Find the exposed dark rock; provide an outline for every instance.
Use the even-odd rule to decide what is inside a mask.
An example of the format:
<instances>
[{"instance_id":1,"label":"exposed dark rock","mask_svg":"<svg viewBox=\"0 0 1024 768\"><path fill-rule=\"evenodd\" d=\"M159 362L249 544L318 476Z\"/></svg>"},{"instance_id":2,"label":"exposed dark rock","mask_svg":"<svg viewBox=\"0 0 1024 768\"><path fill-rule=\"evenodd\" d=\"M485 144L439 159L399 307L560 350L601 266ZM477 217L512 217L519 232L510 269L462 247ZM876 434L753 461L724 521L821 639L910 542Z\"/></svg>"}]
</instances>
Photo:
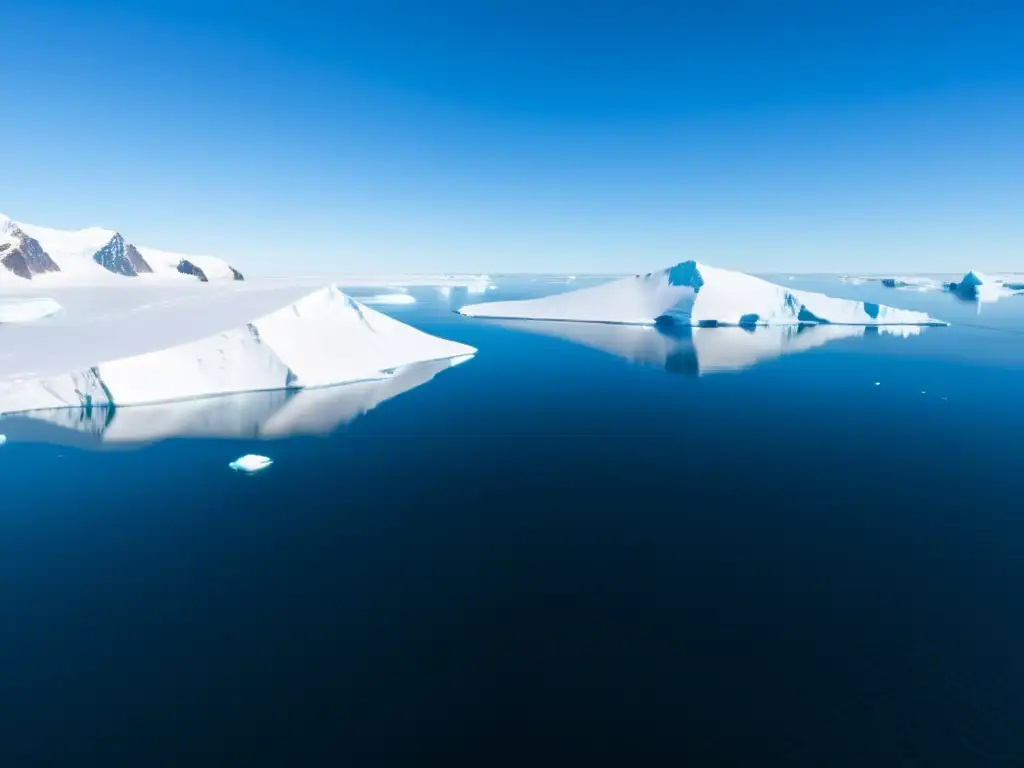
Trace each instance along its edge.
<instances>
[{"instance_id":1,"label":"exposed dark rock","mask_svg":"<svg viewBox=\"0 0 1024 768\"><path fill-rule=\"evenodd\" d=\"M244 277L241 272L232 267L228 265L233 275L233 280L238 281L244 281Z\"/></svg>"},{"instance_id":2,"label":"exposed dark rock","mask_svg":"<svg viewBox=\"0 0 1024 768\"><path fill-rule=\"evenodd\" d=\"M185 258L179 261L177 267L177 271L180 273L197 277L202 282L208 282L208 279L203 270Z\"/></svg>"},{"instance_id":3,"label":"exposed dark rock","mask_svg":"<svg viewBox=\"0 0 1024 768\"><path fill-rule=\"evenodd\" d=\"M135 270L136 274L142 274L151 273L154 271L135 246L126 242L125 249L125 255Z\"/></svg>"},{"instance_id":4,"label":"exposed dark rock","mask_svg":"<svg viewBox=\"0 0 1024 768\"><path fill-rule=\"evenodd\" d=\"M136 276L142 273L152 273L152 269L134 246L125 242L120 233L114 235L109 243L93 255L93 260L102 267L113 273L124 276Z\"/></svg>"},{"instance_id":5,"label":"exposed dark rock","mask_svg":"<svg viewBox=\"0 0 1024 768\"><path fill-rule=\"evenodd\" d=\"M4 254L0 262L10 271L20 277L31 279L32 275L50 272L59 272L60 268L44 250L38 241L30 237L14 224L10 222L5 229L6 233L14 237L16 243L6 243L0 249L0 253Z\"/></svg>"},{"instance_id":6,"label":"exposed dark rock","mask_svg":"<svg viewBox=\"0 0 1024 768\"><path fill-rule=\"evenodd\" d=\"M17 276L27 279L32 279L32 274L20 248L16 248L6 252L0 261L4 267Z\"/></svg>"}]
</instances>

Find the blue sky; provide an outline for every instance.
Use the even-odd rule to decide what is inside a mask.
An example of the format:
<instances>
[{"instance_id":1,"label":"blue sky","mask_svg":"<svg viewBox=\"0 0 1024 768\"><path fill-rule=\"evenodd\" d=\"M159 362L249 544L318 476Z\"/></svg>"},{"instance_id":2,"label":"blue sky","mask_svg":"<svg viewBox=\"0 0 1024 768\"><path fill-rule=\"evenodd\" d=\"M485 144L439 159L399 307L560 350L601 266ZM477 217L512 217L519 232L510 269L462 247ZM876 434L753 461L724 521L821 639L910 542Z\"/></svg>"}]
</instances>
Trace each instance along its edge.
<instances>
[{"instance_id":1,"label":"blue sky","mask_svg":"<svg viewBox=\"0 0 1024 768\"><path fill-rule=\"evenodd\" d=\"M8 41L0 47L7 106L1 125L5 173L0 212L54 227L110 226L142 245L223 256L250 272L493 271L636 272L691 258L749 271L951 270L1024 268L1024 4L1005 2L736 2L660 4L633 2L394 2L119 2L8 0L4 10Z\"/></svg>"}]
</instances>

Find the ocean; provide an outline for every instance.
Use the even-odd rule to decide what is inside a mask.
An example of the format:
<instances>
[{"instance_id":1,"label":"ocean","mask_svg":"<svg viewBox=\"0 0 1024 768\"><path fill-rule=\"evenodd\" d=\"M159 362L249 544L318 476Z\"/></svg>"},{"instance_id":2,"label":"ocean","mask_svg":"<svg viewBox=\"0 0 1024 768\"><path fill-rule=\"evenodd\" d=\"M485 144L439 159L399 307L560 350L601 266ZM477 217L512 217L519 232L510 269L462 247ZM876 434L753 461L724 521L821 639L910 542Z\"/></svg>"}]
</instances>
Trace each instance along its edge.
<instances>
[{"instance_id":1,"label":"ocean","mask_svg":"<svg viewBox=\"0 0 1024 768\"><path fill-rule=\"evenodd\" d=\"M1024 525L1019 480L1024 454L1024 296L978 307L944 294L920 294L817 277L790 280L796 286L922 310L953 324L908 336L844 330L617 329L472 320L450 310L476 297L412 288L418 303L381 309L428 332L478 347L476 358L447 370L424 370L390 392L366 391L303 404L305 431L273 425L283 394L251 396L137 412L68 413L47 422L0 419L4 502L0 522L0 761L1 765L433 765L555 762L576 765L1024 765L1024 612ZM580 284L523 279L501 282L494 298L517 298ZM265 454L274 465L252 476L231 471L227 463L246 453Z\"/></svg>"}]
</instances>

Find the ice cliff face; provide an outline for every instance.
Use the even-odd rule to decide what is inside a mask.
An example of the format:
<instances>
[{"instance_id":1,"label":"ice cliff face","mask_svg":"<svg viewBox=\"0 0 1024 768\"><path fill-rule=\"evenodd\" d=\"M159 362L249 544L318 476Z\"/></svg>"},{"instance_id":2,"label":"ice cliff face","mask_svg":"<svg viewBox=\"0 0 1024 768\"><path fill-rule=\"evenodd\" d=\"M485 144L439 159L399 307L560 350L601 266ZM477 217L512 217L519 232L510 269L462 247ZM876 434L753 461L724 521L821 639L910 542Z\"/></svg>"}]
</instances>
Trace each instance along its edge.
<instances>
[{"instance_id":1,"label":"ice cliff face","mask_svg":"<svg viewBox=\"0 0 1024 768\"><path fill-rule=\"evenodd\" d=\"M136 276L140 274L153 273L152 269L139 252L133 245L125 242L121 234L117 233L111 239L109 243L93 255L93 261L112 273L125 276Z\"/></svg>"},{"instance_id":2,"label":"ice cliff face","mask_svg":"<svg viewBox=\"0 0 1024 768\"><path fill-rule=\"evenodd\" d=\"M483 303L463 307L458 311L466 316L638 324L652 324L660 318L670 317L679 322L696 326L724 325L743 326L810 324L901 325L945 324L923 313L893 308L879 304L834 298L818 293L790 289L744 273L716 268L693 261L686 261L669 268L571 292L531 300Z\"/></svg>"},{"instance_id":3,"label":"ice cliff face","mask_svg":"<svg viewBox=\"0 0 1024 768\"><path fill-rule=\"evenodd\" d=\"M9 413L53 408L139 405L262 390L320 388L344 383L386 380L405 367L421 363L465 358L476 353L474 348L428 334L362 305L332 286L314 292L282 308L239 326L185 343L134 355L97 361L86 367L53 376L15 376L0 383L0 412Z\"/></svg>"},{"instance_id":4,"label":"ice cliff face","mask_svg":"<svg viewBox=\"0 0 1024 768\"><path fill-rule=\"evenodd\" d=\"M35 275L51 272L59 272L60 268L46 252L38 241L28 235L14 222L6 220L0 228L0 262L10 272L19 277L30 279Z\"/></svg>"}]
</instances>

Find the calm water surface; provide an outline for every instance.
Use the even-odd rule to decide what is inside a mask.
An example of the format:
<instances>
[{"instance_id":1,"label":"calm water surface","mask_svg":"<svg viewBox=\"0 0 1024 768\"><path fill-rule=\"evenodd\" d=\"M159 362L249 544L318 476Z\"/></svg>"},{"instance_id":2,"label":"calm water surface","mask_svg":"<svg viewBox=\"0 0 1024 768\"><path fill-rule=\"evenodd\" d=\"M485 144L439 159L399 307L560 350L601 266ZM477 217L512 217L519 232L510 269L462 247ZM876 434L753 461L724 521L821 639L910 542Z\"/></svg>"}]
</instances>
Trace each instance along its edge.
<instances>
[{"instance_id":1,"label":"calm water surface","mask_svg":"<svg viewBox=\"0 0 1024 768\"><path fill-rule=\"evenodd\" d=\"M574 764L1024 765L1024 557L1021 493L1024 362L1024 298L976 308L946 297L829 283L830 293L920 308L955 324L906 338L883 334L831 339L712 337L587 336L578 326L529 330L461 318L431 289L417 305L385 309L418 327L480 348L475 360L424 378L360 416L350 402L312 410L343 423L329 436L256 437L280 403L225 401L212 412L238 425L231 439L169 439L136 447L114 440L118 419L78 413L65 427L3 422L10 441L0 451L4 496L0 532L0 765L410 764L568 759ZM232 473L226 463L249 451L271 456L273 467L253 477ZM526 296L540 286L506 283L494 298Z\"/></svg>"}]
</instances>

